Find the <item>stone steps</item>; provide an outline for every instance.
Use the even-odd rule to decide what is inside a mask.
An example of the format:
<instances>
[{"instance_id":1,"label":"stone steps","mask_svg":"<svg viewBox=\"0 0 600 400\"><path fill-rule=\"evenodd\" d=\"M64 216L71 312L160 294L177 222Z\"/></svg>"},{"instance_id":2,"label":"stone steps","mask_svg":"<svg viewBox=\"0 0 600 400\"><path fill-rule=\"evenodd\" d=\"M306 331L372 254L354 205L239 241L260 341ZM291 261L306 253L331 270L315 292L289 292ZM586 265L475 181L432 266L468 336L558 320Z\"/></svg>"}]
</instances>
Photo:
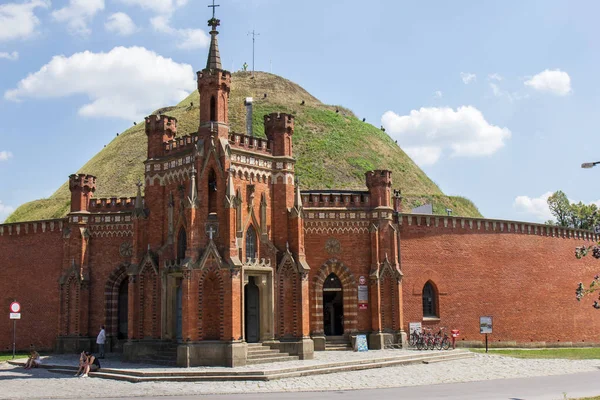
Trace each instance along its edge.
<instances>
[{"instance_id":1,"label":"stone steps","mask_svg":"<svg viewBox=\"0 0 600 400\"><path fill-rule=\"evenodd\" d=\"M263 370L199 371L176 369L172 371L163 371L147 372L142 369L138 370L102 369L97 372L90 373L90 377L119 380L131 382L164 381L249 381L265 381L295 377L361 370L419 363L434 363L474 357L473 353L463 350L452 350L439 352L408 352L397 356L377 359L364 359L305 366L285 367L278 370ZM41 367L57 373L74 374L77 367L55 366L46 364ZM10 361L11 364L21 365L23 364Z\"/></svg>"},{"instance_id":2,"label":"stone steps","mask_svg":"<svg viewBox=\"0 0 600 400\"><path fill-rule=\"evenodd\" d=\"M283 353L278 350L271 349L269 346L263 345L260 343L254 343L248 344L247 351L247 365L261 364L266 363L279 362L290 361L294 361L300 358L296 356L291 356L287 353Z\"/></svg>"}]
</instances>

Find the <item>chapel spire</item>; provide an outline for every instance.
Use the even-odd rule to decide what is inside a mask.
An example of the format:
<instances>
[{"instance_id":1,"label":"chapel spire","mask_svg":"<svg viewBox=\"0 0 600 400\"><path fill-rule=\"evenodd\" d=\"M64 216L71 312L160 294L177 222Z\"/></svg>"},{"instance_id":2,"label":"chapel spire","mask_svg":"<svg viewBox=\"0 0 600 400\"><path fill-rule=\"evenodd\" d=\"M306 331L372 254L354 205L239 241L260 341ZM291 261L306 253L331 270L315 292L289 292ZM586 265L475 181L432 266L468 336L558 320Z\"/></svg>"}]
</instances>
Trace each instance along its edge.
<instances>
[{"instance_id":1,"label":"chapel spire","mask_svg":"<svg viewBox=\"0 0 600 400\"><path fill-rule=\"evenodd\" d=\"M212 8L212 18L208 20L208 24L213 29L210 31L211 39L206 66L207 67L197 73L198 91L202 100L200 104L199 127L198 131L200 136L206 139L205 143L211 143L213 137L223 139L227 139L229 134L228 103L231 84L231 73L222 68L218 45L217 37L218 33L217 28L220 24L220 20L215 17L215 6L214 1L208 7Z\"/></svg>"},{"instance_id":2,"label":"chapel spire","mask_svg":"<svg viewBox=\"0 0 600 400\"><path fill-rule=\"evenodd\" d=\"M211 39L208 55L206 67L209 70L222 69L222 67L218 45L218 41L217 36L219 32L215 29L220 25L220 20L214 17L214 8L213 9L213 17L208 21L208 25L212 27L212 30L210 31ZM209 6L209 7L215 7L219 5Z\"/></svg>"}]
</instances>

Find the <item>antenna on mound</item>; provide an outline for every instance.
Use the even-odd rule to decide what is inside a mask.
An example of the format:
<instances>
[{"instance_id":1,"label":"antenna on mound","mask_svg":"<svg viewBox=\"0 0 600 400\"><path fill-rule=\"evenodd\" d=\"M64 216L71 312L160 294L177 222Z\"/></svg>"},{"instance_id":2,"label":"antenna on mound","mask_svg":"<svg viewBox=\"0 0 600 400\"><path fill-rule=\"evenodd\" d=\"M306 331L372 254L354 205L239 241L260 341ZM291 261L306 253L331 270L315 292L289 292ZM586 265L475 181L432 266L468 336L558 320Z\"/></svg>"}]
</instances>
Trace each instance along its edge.
<instances>
[{"instance_id":1,"label":"antenna on mound","mask_svg":"<svg viewBox=\"0 0 600 400\"><path fill-rule=\"evenodd\" d=\"M252 35L252 39L253 43L252 48L252 78L254 78L255 64L255 36L260 35L260 33L256 33L254 29L252 30L254 31L248 32L247 36Z\"/></svg>"}]
</instances>

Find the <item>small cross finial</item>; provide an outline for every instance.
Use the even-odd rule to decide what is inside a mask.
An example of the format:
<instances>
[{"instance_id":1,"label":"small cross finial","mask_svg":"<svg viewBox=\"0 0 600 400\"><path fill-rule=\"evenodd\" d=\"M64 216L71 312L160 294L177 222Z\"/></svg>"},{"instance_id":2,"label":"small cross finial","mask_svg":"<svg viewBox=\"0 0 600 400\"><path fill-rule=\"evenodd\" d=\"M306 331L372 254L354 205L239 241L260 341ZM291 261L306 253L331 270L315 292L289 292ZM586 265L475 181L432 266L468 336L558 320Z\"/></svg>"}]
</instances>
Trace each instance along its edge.
<instances>
[{"instance_id":1,"label":"small cross finial","mask_svg":"<svg viewBox=\"0 0 600 400\"><path fill-rule=\"evenodd\" d=\"M212 5L208 5L209 8L212 8L212 19L215 19L215 8L221 6L219 5L215 5L215 0L212 0Z\"/></svg>"},{"instance_id":2,"label":"small cross finial","mask_svg":"<svg viewBox=\"0 0 600 400\"><path fill-rule=\"evenodd\" d=\"M212 0L213 5L208 5L209 8L212 8L212 18L208 21L208 25L211 26L213 31L216 31L216 27L220 25L220 20L215 18L215 8L221 6L219 5L215 5L215 0Z\"/></svg>"},{"instance_id":3,"label":"small cross finial","mask_svg":"<svg viewBox=\"0 0 600 400\"><path fill-rule=\"evenodd\" d=\"M137 183L136 184L137 187L140 188L143 186L141 179L138 179Z\"/></svg>"}]
</instances>

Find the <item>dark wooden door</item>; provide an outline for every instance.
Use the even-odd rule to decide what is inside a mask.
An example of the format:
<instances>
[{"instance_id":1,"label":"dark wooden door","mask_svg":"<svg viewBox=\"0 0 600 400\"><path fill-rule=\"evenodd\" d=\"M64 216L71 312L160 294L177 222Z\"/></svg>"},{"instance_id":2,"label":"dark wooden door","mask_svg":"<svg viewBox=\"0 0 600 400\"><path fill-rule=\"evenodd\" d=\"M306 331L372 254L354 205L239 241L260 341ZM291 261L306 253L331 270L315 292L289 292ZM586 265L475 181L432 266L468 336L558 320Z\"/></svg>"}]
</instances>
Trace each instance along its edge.
<instances>
[{"instance_id":1,"label":"dark wooden door","mask_svg":"<svg viewBox=\"0 0 600 400\"><path fill-rule=\"evenodd\" d=\"M260 333L259 324L260 320L259 311L259 290L252 277L251 276L248 283L245 287L245 331L246 341L249 343L255 343L259 341L260 337Z\"/></svg>"}]
</instances>

